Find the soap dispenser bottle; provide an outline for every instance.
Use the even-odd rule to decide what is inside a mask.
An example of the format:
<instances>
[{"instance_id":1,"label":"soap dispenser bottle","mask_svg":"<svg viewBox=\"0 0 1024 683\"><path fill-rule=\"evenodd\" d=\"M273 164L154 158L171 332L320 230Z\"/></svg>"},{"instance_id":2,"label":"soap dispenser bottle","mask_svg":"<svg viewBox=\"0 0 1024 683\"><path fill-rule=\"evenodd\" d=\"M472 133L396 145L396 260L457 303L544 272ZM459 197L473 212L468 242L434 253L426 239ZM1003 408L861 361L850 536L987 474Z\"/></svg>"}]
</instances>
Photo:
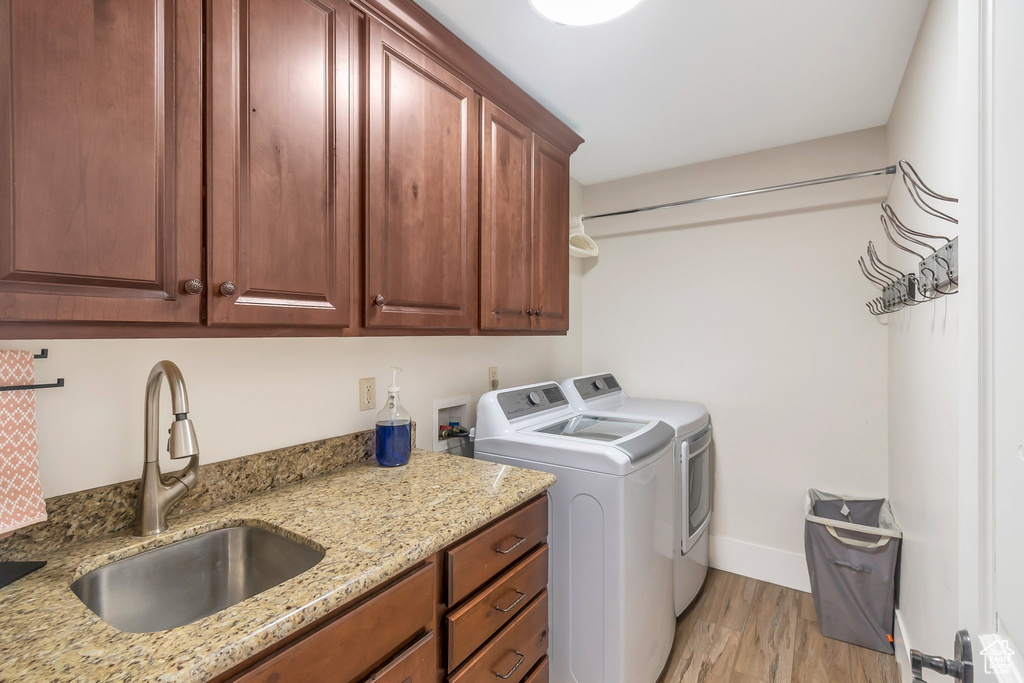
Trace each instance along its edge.
<instances>
[{"instance_id":1,"label":"soap dispenser bottle","mask_svg":"<svg viewBox=\"0 0 1024 683\"><path fill-rule=\"evenodd\" d=\"M380 465L386 467L395 467L407 464L411 453L411 416L399 403L399 387L397 383L397 373L402 369L392 366L393 382L387 387L388 395L386 405L377 415L376 428L376 457Z\"/></svg>"}]
</instances>

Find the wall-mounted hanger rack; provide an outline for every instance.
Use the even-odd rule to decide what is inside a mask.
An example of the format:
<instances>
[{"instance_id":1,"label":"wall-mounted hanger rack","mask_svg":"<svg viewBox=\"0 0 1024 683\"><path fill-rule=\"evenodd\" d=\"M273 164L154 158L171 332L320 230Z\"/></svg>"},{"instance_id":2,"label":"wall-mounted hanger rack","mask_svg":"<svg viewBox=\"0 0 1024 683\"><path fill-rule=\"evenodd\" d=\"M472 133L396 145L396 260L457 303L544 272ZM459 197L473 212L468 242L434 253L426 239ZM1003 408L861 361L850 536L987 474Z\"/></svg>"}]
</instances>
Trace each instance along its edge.
<instances>
[{"instance_id":1,"label":"wall-mounted hanger rack","mask_svg":"<svg viewBox=\"0 0 1024 683\"><path fill-rule=\"evenodd\" d=\"M881 261L873 244L868 242L868 260L858 259L862 274L870 281L881 288L883 294L865 305L873 316L881 316L947 296L958 292L958 239L914 230L901 219L890 204L884 201L880 218L883 230L891 243L899 249L920 259L917 272L905 273ZM931 189L907 160L900 160L898 166L902 174L903 183L915 204L926 214L957 225L957 219L933 206L932 201L958 203L957 198L940 194Z\"/></svg>"},{"instance_id":2,"label":"wall-mounted hanger rack","mask_svg":"<svg viewBox=\"0 0 1024 683\"><path fill-rule=\"evenodd\" d=\"M627 215L694 204L705 203L786 190L882 175L894 175L897 171L897 165L882 168L803 181L730 193L684 200L592 215L581 215L574 218L572 222L574 230L582 227L584 221L603 218Z\"/></svg>"},{"instance_id":3,"label":"wall-mounted hanger rack","mask_svg":"<svg viewBox=\"0 0 1024 683\"><path fill-rule=\"evenodd\" d=\"M4 386L0 386L0 392L8 391L31 390L53 388L61 388L65 386L65 382L64 378L58 378L55 383L43 384ZM43 348L38 354L33 355L33 359L44 359L48 358L48 349Z\"/></svg>"}]
</instances>

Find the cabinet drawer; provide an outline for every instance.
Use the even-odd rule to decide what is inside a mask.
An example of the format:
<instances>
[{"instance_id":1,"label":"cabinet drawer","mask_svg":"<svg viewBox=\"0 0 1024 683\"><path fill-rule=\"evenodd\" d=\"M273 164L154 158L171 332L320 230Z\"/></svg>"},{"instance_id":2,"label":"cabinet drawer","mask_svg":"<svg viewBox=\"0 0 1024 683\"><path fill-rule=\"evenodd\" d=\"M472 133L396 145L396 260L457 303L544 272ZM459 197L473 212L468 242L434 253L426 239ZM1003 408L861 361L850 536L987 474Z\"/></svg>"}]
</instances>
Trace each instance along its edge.
<instances>
[{"instance_id":1,"label":"cabinet drawer","mask_svg":"<svg viewBox=\"0 0 1024 683\"><path fill-rule=\"evenodd\" d=\"M289 646L272 655L238 677L236 681L277 683L319 681L337 681L346 683L364 676L417 634L432 624L435 606L435 565L428 563L383 591Z\"/></svg>"},{"instance_id":2,"label":"cabinet drawer","mask_svg":"<svg viewBox=\"0 0 1024 683\"><path fill-rule=\"evenodd\" d=\"M368 678L363 683L434 683L437 678L437 650L433 631L425 635Z\"/></svg>"},{"instance_id":3,"label":"cabinet drawer","mask_svg":"<svg viewBox=\"0 0 1024 683\"><path fill-rule=\"evenodd\" d=\"M519 683L539 660L546 655L548 644L548 594L545 590L524 610L518 615L487 645L454 674L448 677L449 683L494 683L498 679L513 683Z\"/></svg>"},{"instance_id":4,"label":"cabinet drawer","mask_svg":"<svg viewBox=\"0 0 1024 683\"><path fill-rule=\"evenodd\" d=\"M468 596L518 560L546 538L548 529L547 514L547 496L542 496L521 509L446 552L447 566L447 605L453 606Z\"/></svg>"},{"instance_id":5,"label":"cabinet drawer","mask_svg":"<svg viewBox=\"0 0 1024 683\"><path fill-rule=\"evenodd\" d=\"M549 683L549 660L547 656L545 656L530 673L524 680L523 683Z\"/></svg>"},{"instance_id":6,"label":"cabinet drawer","mask_svg":"<svg viewBox=\"0 0 1024 683\"><path fill-rule=\"evenodd\" d=\"M526 607L534 597L548 585L548 545L542 545L528 556L447 617L448 655L448 672L452 671L497 631Z\"/></svg>"}]
</instances>

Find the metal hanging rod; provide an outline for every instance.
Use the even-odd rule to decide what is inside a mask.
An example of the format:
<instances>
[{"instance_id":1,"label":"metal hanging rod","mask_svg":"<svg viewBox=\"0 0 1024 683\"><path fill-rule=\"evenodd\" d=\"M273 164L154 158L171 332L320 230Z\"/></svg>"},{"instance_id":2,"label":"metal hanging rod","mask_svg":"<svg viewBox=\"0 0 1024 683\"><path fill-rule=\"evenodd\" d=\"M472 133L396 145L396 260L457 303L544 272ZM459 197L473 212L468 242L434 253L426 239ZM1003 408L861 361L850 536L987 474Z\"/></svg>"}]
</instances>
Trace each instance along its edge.
<instances>
[{"instance_id":1,"label":"metal hanging rod","mask_svg":"<svg viewBox=\"0 0 1024 683\"><path fill-rule=\"evenodd\" d=\"M586 220L626 215L693 204L704 203L760 194L824 184L881 175L894 175L897 171L897 165L871 170L785 184L731 193L679 201L631 209L592 215L579 216L578 220L580 224Z\"/></svg>"},{"instance_id":2,"label":"metal hanging rod","mask_svg":"<svg viewBox=\"0 0 1024 683\"><path fill-rule=\"evenodd\" d=\"M55 383L27 385L0 386L0 392L43 389L50 388L61 388L65 386L65 382L64 378L58 378ZM37 354L33 354L34 359L48 359L48 349L44 348Z\"/></svg>"}]
</instances>

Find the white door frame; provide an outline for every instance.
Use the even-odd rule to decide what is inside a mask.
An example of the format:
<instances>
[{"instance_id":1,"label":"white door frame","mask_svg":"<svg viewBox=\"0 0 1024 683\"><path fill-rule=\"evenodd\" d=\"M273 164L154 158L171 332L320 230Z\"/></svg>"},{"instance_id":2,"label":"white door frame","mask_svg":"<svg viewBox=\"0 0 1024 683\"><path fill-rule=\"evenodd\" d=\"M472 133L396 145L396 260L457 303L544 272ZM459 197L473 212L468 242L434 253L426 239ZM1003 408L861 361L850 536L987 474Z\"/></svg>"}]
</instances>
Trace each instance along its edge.
<instances>
[{"instance_id":1,"label":"white door frame","mask_svg":"<svg viewBox=\"0 0 1024 683\"><path fill-rule=\"evenodd\" d=\"M976 680L1021 681L1020 675L986 676L980 650L999 639L997 615L995 537L995 448L994 315L996 226L994 220L994 129L995 18L996 0L959 0L958 72L960 140L952 141L958 146L961 171L960 226L961 291L959 343L960 421L959 453L958 608L960 625L972 633ZM1015 665L1021 667L1019 647Z\"/></svg>"},{"instance_id":2,"label":"white door frame","mask_svg":"<svg viewBox=\"0 0 1024 683\"><path fill-rule=\"evenodd\" d=\"M958 144L961 173L961 191L959 199L961 288L960 292L959 367L960 402L959 449L959 572L958 609L961 625L975 634L994 630L992 584L994 569L991 548L992 461L991 456L992 432L992 322L991 318L992 264L991 165L991 120L992 0L959 0L959 58L958 88L960 140L950 142Z\"/></svg>"}]
</instances>

